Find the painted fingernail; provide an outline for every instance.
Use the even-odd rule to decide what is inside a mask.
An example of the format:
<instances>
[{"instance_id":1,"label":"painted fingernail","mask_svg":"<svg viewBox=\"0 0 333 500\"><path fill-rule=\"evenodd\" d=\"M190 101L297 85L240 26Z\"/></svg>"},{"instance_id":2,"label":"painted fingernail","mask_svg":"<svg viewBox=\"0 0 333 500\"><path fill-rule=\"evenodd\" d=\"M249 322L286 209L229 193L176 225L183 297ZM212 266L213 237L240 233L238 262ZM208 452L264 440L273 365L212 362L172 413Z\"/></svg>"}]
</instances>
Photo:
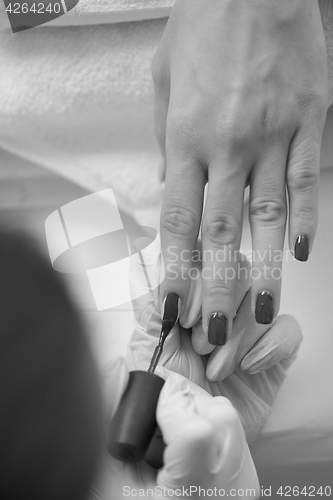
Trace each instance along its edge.
<instances>
[{"instance_id":1,"label":"painted fingernail","mask_svg":"<svg viewBox=\"0 0 333 500\"><path fill-rule=\"evenodd\" d=\"M273 298L270 292L264 291L257 295L255 311L255 318L257 323L262 324L271 324L273 321L274 315Z\"/></svg>"},{"instance_id":2,"label":"painted fingernail","mask_svg":"<svg viewBox=\"0 0 333 500\"><path fill-rule=\"evenodd\" d=\"M208 329L208 340L210 344L215 345L223 345L226 343L227 335L227 318L223 314L219 312L214 312L210 318Z\"/></svg>"},{"instance_id":3,"label":"painted fingernail","mask_svg":"<svg viewBox=\"0 0 333 500\"><path fill-rule=\"evenodd\" d=\"M296 260L304 262L308 260L309 252L309 244L308 237L305 235L299 235L296 240L294 248L294 255Z\"/></svg>"},{"instance_id":4,"label":"painted fingernail","mask_svg":"<svg viewBox=\"0 0 333 500\"><path fill-rule=\"evenodd\" d=\"M181 302L178 294L173 292L169 292L166 296L163 303L161 312L162 322L166 321L175 324L179 318L179 314L181 306Z\"/></svg>"}]
</instances>

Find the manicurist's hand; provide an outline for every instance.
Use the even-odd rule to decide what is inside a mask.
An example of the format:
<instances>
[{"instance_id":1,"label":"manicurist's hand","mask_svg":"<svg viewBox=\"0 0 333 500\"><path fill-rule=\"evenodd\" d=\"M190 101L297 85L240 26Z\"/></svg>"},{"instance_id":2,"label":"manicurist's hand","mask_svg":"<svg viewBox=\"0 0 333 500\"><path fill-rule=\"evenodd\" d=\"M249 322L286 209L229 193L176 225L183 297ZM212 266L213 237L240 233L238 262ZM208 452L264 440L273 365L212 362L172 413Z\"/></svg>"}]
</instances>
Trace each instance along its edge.
<instances>
[{"instance_id":1,"label":"manicurist's hand","mask_svg":"<svg viewBox=\"0 0 333 500\"><path fill-rule=\"evenodd\" d=\"M235 306L236 314L229 340L225 346L211 346L202 332L201 307L201 299L203 282L199 241L197 247L198 257L190 283L188 299L184 306L183 321L184 328L177 322L166 339L161 357L155 372L163 377L171 371L182 375L213 396L226 396L237 410L244 428L248 442L253 442L265 424L288 369L295 359L302 339L301 329L297 321L290 315L277 316L272 325L261 325L256 322L251 310L251 299L249 273L251 264L239 253L240 276L236 283ZM162 259L157 241L141 251L141 257L133 256L130 271L131 288L136 324L127 349L126 362L130 370L147 370L161 331L161 312L159 306L159 287L152 288L152 284L157 284L163 275Z\"/></svg>"},{"instance_id":2,"label":"manicurist's hand","mask_svg":"<svg viewBox=\"0 0 333 500\"><path fill-rule=\"evenodd\" d=\"M193 264L191 258L201 226L203 247L202 334L212 345L224 345L231 334L236 302L237 263L242 231L244 188L250 184L249 216L252 234L253 256L253 278L251 296L251 310L259 324L271 324L279 309L281 281L282 253L287 215L287 197L289 205L289 245L297 260L306 261L315 236L317 221L317 200L320 146L327 105L327 68L325 43L317 0L176 0L173 10L153 62L153 73L156 95L156 129L166 168L165 192L161 217L161 236L166 275L161 292L161 300L170 291L176 292L182 300L181 325L189 287L189 274ZM203 211L204 187L208 181L206 204Z\"/></svg>"},{"instance_id":3,"label":"manicurist's hand","mask_svg":"<svg viewBox=\"0 0 333 500\"><path fill-rule=\"evenodd\" d=\"M203 495L203 491L212 490L239 498L244 490L252 490L251 498L259 498L259 485L255 468L247 445L244 431L237 412L225 397L213 397L179 374L171 373L165 375L166 381L160 395L156 415L166 446L164 454L164 466L157 472L144 462L135 465L122 463L105 454L100 477L93 489L91 499L106 500L111 498L136 497L151 499L166 498L187 498L191 491L191 498L198 499ZM106 421L108 426L127 384L129 374L125 361L120 358L111 361L104 374L104 382L105 400L107 404Z\"/></svg>"}]
</instances>

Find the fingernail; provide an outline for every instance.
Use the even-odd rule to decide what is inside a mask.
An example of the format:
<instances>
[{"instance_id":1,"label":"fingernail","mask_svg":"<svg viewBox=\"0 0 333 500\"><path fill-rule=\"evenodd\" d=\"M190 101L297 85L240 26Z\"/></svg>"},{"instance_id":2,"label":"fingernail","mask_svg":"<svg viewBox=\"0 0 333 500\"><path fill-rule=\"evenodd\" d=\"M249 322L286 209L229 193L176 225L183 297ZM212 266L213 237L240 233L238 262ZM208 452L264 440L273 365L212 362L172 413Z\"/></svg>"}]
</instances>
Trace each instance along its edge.
<instances>
[{"instance_id":1,"label":"fingernail","mask_svg":"<svg viewBox=\"0 0 333 500\"><path fill-rule=\"evenodd\" d=\"M294 255L297 260L300 261L304 262L308 260L309 252L309 244L308 237L305 235L299 235L296 240L294 248Z\"/></svg>"},{"instance_id":2,"label":"fingernail","mask_svg":"<svg viewBox=\"0 0 333 500\"><path fill-rule=\"evenodd\" d=\"M178 295L173 292L169 292L166 296L163 303L162 308L161 315L162 321L167 321L171 323L175 324L178 320L181 307L181 301Z\"/></svg>"},{"instance_id":3,"label":"fingernail","mask_svg":"<svg viewBox=\"0 0 333 500\"><path fill-rule=\"evenodd\" d=\"M222 346L226 343L227 333L227 318L221 313L215 311L210 318L208 329L208 340L210 344L214 345L218 345Z\"/></svg>"},{"instance_id":4,"label":"fingernail","mask_svg":"<svg viewBox=\"0 0 333 500\"><path fill-rule=\"evenodd\" d=\"M263 360L269 353L272 357L273 350L274 352L279 346L276 342L263 340L250 351L243 359L241 363L240 368L244 371L249 371L253 367Z\"/></svg>"},{"instance_id":5,"label":"fingernail","mask_svg":"<svg viewBox=\"0 0 333 500\"><path fill-rule=\"evenodd\" d=\"M272 294L266 291L262 291L257 295L255 311L255 318L257 323L262 324L272 324L274 316L273 299Z\"/></svg>"}]
</instances>

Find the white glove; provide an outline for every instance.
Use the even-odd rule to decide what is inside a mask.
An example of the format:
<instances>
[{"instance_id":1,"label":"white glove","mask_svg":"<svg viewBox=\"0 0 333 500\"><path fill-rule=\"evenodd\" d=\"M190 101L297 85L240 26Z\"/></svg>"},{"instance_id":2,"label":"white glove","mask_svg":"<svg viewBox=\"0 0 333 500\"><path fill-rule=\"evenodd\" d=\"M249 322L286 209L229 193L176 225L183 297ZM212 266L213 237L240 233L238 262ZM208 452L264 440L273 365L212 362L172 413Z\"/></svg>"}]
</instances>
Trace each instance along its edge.
<instances>
[{"instance_id":1,"label":"white glove","mask_svg":"<svg viewBox=\"0 0 333 500\"><path fill-rule=\"evenodd\" d=\"M136 496L154 498L185 498L191 493L191 499L201 498L204 490L215 490L230 496L230 492L236 499L241 497L244 489L252 489L251 498L259 498L259 485L254 465L246 441L245 435L237 412L225 397L213 397L182 376L159 367L156 373L167 380L161 392L157 409L157 420L167 446L164 458L166 465L157 473L145 463L136 465L124 464L105 454L101 476L93 490L91 499L107 500L111 498L119 498ZM123 358L111 362L105 374L105 398L108 404L106 421L109 422L117 407L128 380L128 370Z\"/></svg>"}]
</instances>

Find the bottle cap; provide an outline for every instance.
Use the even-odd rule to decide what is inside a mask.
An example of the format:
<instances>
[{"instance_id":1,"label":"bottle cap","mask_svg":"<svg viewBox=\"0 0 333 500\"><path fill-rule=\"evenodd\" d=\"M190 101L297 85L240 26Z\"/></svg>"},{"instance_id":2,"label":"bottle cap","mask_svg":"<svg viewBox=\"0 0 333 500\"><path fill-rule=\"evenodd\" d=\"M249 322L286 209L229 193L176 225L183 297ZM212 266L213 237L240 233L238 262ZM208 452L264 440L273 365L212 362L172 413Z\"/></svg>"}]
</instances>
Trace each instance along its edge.
<instances>
[{"instance_id":1,"label":"bottle cap","mask_svg":"<svg viewBox=\"0 0 333 500\"><path fill-rule=\"evenodd\" d=\"M157 427L156 416L156 408L160 392L164 384L164 380L153 373L142 371L132 371L129 375L129 381L115 414L111 421L108 444L108 451L112 457L124 462L132 463L136 463L143 460Z\"/></svg>"}]
</instances>

